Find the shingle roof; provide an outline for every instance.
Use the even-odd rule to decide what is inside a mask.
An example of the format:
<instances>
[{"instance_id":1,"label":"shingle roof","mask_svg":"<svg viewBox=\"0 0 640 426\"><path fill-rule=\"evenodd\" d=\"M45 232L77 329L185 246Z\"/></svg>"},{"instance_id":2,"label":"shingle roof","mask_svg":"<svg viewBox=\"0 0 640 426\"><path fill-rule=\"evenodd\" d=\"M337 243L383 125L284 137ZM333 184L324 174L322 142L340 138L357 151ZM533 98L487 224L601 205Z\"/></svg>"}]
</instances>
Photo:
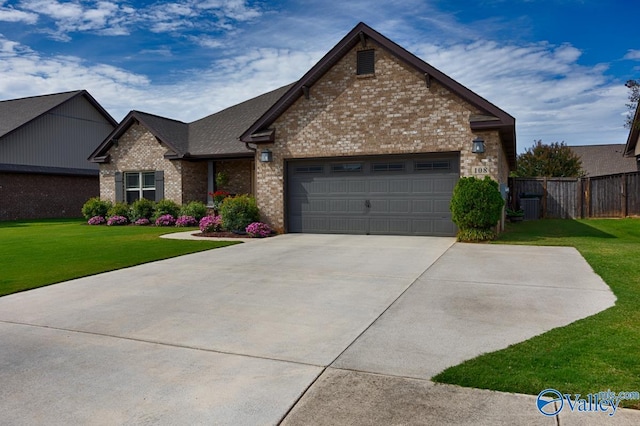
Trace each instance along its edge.
<instances>
[{"instance_id":1,"label":"shingle roof","mask_svg":"<svg viewBox=\"0 0 640 426\"><path fill-rule=\"evenodd\" d=\"M98 110L104 115L107 120L116 125L117 123L97 102L86 90L78 90L68 92L0 101L0 138L14 131L35 119L45 114L54 108L71 99L77 96L85 96L94 106Z\"/></svg>"},{"instance_id":2,"label":"shingle roof","mask_svg":"<svg viewBox=\"0 0 640 426\"><path fill-rule=\"evenodd\" d=\"M211 158L218 157L252 156L253 152L238 140L239 135L254 122L263 115L265 111L289 89L289 85L264 94L213 114L191 123L186 123L159 116L138 111L131 111L121 122L118 126L89 157L90 161L99 162L108 161L107 152L113 144L135 121L139 122L172 151L176 158L191 157Z\"/></svg>"},{"instance_id":3,"label":"shingle roof","mask_svg":"<svg viewBox=\"0 0 640 426\"><path fill-rule=\"evenodd\" d=\"M637 163L635 158L624 157L625 148L625 144L605 144L601 145L570 146L571 150L581 159L582 164L582 168L586 176L590 177L614 174L634 172L638 171Z\"/></svg>"},{"instance_id":4,"label":"shingle roof","mask_svg":"<svg viewBox=\"0 0 640 426\"><path fill-rule=\"evenodd\" d=\"M288 85L223 110L189 124L189 152L192 156L215 155L227 155L250 152L243 144L239 142L238 138L245 130L265 113L292 85Z\"/></svg>"}]
</instances>

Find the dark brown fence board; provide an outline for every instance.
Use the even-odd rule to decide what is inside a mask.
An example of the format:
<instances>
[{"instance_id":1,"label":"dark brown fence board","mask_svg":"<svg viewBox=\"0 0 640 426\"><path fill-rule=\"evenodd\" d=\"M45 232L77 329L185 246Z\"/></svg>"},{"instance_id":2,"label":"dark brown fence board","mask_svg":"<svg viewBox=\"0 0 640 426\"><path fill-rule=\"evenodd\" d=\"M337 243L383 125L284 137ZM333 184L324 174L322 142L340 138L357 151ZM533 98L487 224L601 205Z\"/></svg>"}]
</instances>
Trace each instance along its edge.
<instances>
[{"instance_id":1,"label":"dark brown fence board","mask_svg":"<svg viewBox=\"0 0 640 426\"><path fill-rule=\"evenodd\" d=\"M511 178L511 192L516 208L522 195L540 194L541 198L542 209L541 216L545 218L617 217L634 216L640 216L640 172L584 178Z\"/></svg>"}]
</instances>

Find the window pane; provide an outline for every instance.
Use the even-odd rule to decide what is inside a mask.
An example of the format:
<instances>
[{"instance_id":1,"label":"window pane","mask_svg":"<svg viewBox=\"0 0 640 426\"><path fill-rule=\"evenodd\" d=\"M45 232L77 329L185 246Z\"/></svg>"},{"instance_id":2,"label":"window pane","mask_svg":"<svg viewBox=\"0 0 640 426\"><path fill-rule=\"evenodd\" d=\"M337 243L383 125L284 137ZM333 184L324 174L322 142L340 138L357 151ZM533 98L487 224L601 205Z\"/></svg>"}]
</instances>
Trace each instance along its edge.
<instances>
[{"instance_id":1,"label":"window pane","mask_svg":"<svg viewBox=\"0 0 640 426\"><path fill-rule=\"evenodd\" d=\"M331 171L334 172L361 172L362 170L362 164L360 163L345 163L343 164L335 164L331 166Z\"/></svg>"},{"instance_id":2,"label":"window pane","mask_svg":"<svg viewBox=\"0 0 640 426\"><path fill-rule=\"evenodd\" d=\"M155 201L155 190L143 190L143 198L153 201Z\"/></svg>"},{"instance_id":3,"label":"window pane","mask_svg":"<svg viewBox=\"0 0 640 426\"><path fill-rule=\"evenodd\" d=\"M377 163L372 165L372 171L375 172L400 172L405 170L405 163Z\"/></svg>"},{"instance_id":4,"label":"window pane","mask_svg":"<svg viewBox=\"0 0 640 426\"><path fill-rule=\"evenodd\" d=\"M139 199L139 191L126 191L126 200L127 204L130 204Z\"/></svg>"},{"instance_id":5,"label":"window pane","mask_svg":"<svg viewBox=\"0 0 640 426\"><path fill-rule=\"evenodd\" d=\"M322 173L323 171L323 166L321 165L313 165L309 166L303 166L295 167L294 173Z\"/></svg>"},{"instance_id":6,"label":"window pane","mask_svg":"<svg viewBox=\"0 0 640 426\"><path fill-rule=\"evenodd\" d=\"M153 172L144 172L143 174L142 172L143 178L143 188L155 188L155 173Z\"/></svg>"},{"instance_id":7,"label":"window pane","mask_svg":"<svg viewBox=\"0 0 640 426\"><path fill-rule=\"evenodd\" d=\"M139 173L125 173L125 187L128 189L132 189L141 187L140 186Z\"/></svg>"}]
</instances>

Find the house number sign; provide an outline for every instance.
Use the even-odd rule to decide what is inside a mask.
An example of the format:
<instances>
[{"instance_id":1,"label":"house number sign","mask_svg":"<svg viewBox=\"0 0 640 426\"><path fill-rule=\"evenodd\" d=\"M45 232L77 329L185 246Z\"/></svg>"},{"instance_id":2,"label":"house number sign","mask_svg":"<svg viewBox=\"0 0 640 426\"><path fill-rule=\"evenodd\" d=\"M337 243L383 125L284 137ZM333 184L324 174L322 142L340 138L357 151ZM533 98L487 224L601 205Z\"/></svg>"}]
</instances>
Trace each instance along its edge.
<instances>
[{"instance_id":1,"label":"house number sign","mask_svg":"<svg viewBox=\"0 0 640 426\"><path fill-rule=\"evenodd\" d=\"M478 167L473 167L472 169L472 173L474 174L481 175L485 175L489 173L489 168L486 166L482 166Z\"/></svg>"}]
</instances>

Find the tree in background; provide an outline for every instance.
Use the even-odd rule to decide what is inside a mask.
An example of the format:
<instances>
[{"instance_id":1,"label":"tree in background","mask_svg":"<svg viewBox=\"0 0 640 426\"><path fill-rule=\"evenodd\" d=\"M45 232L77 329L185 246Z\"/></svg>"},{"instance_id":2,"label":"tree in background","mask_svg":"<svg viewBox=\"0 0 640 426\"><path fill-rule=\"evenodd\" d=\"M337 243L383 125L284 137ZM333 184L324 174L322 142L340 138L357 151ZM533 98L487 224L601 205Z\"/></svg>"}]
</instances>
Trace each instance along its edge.
<instances>
[{"instance_id":1,"label":"tree in background","mask_svg":"<svg viewBox=\"0 0 640 426\"><path fill-rule=\"evenodd\" d=\"M633 121L640 98L640 80L628 80L624 85L630 90L628 98L630 102L626 104L628 111L626 118L625 127L630 128L632 127Z\"/></svg>"},{"instance_id":2,"label":"tree in background","mask_svg":"<svg viewBox=\"0 0 640 426\"><path fill-rule=\"evenodd\" d=\"M583 175L581 161L577 155L563 142L556 142L549 144L544 144L541 140L537 140L531 148L527 148L523 154L519 154L517 158L517 170L511 174L516 177L578 177Z\"/></svg>"}]
</instances>

